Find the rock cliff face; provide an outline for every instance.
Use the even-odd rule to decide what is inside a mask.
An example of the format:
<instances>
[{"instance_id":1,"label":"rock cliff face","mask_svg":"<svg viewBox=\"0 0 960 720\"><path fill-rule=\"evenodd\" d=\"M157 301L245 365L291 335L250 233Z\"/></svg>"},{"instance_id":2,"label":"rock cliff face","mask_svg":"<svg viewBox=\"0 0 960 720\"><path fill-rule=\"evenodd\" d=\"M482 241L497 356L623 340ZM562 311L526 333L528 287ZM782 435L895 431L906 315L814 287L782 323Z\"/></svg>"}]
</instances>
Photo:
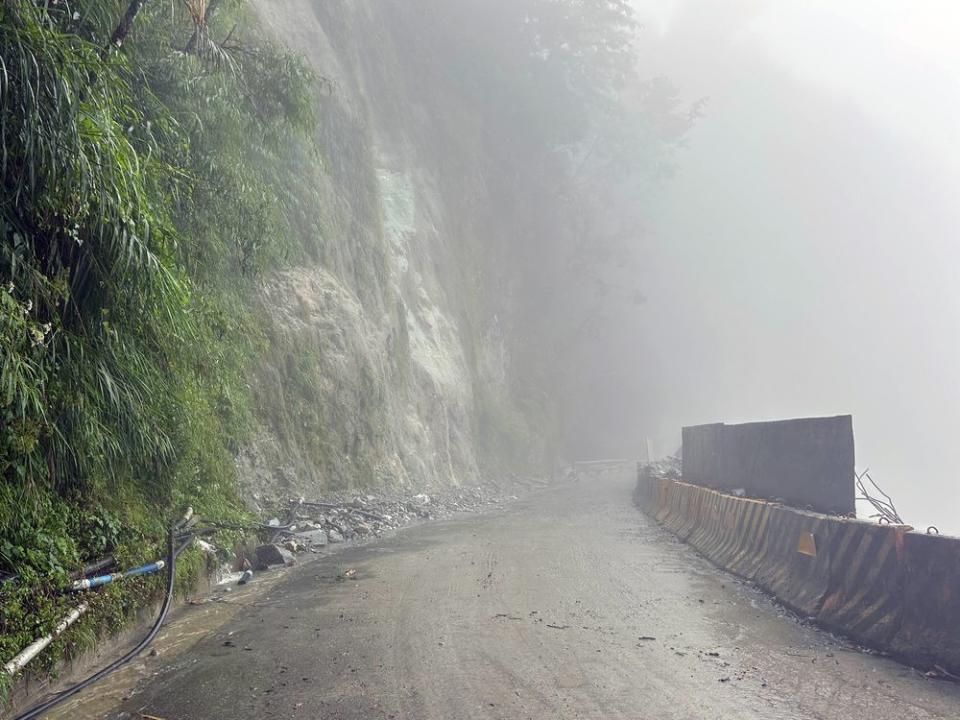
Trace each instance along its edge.
<instances>
[{"instance_id":1,"label":"rock cliff face","mask_svg":"<svg viewBox=\"0 0 960 720\"><path fill-rule=\"evenodd\" d=\"M267 278L252 305L264 322L266 341L255 386L261 431L238 458L239 476L253 497L299 494L310 496L342 488L424 488L476 483L483 469L497 464L497 436L531 442L526 461L543 460L527 416L512 405L510 347L502 328L509 320L509 298L498 297L484 258L485 234L498 232L489 218L480 129L473 115L456 102L446 102L436 85L417 78L416 39L395 22L403 4L370 0L259 0L256 6L263 24L282 42L305 55L325 83L319 102L321 156L304 151L304 168L291 169L303 177L297 222L307 261Z\"/></svg>"}]
</instances>

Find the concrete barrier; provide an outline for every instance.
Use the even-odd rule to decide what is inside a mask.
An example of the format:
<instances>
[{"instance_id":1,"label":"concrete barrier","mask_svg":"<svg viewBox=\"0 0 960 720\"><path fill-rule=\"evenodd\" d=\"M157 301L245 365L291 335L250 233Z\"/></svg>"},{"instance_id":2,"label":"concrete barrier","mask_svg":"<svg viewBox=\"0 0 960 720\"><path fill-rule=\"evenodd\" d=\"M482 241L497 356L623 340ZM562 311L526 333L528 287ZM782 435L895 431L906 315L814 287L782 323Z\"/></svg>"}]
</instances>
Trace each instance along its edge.
<instances>
[{"instance_id":1,"label":"concrete barrier","mask_svg":"<svg viewBox=\"0 0 960 720\"><path fill-rule=\"evenodd\" d=\"M939 664L956 675L960 675L960 539L916 533L906 533L903 538L902 561L903 615L898 628L889 644L893 652L920 666Z\"/></svg>"},{"instance_id":2,"label":"concrete barrier","mask_svg":"<svg viewBox=\"0 0 960 720\"><path fill-rule=\"evenodd\" d=\"M829 589L830 554L831 550L830 526L824 517L812 513L798 512L782 507L771 507L768 511L770 515L765 534L767 541L763 551L761 560L753 578L756 583L782 600L785 605L804 617L817 618L823 600Z\"/></svg>"},{"instance_id":3,"label":"concrete barrier","mask_svg":"<svg viewBox=\"0 0 960 720\"><path fill-rule=\"evenodd\" d=\"M716 424L684 427L682 432L683 478L688 482L726 492L741 489L750 497L784 502L792 506L826 513L850 515L854 514L854 442L851 415L749 423L736 425Z\"/></svg>"},{"instance_id":4,"label":"concrete barrier","mask_svg":"<svg viewBox=\"0 0 960 720\"><path fill-rule=\"evenodd\" d=\"M905 600L904 595L902 545L907 528L857 521L830 518L834 531L831 539L830 576L829 589L817 618L824 626L847 635L865 644L886 649L899 625L903 614Z\"/></svg>"},{"instance_id":5,"label":"concrete barrier","mask_svg":"<svg viewBox=\"0 0 960 720\"><path fill-rule=\"evenodd\" d=\"M960 539L920 534L905 526L882 525L801 510L767 501L734 496L689 483L653 477L647 469L641 467L634 496L638 506L716 565L755 583L795 612L843 635L926 669L936 666L960 676Z\"/></svg>"},{"instance_id":6,"label":"concrete barrier","mask_svg":"<svg viewBox=\"0 0 960 720\"><path fill-rule=\"evenodd\" d=\"M738 551L730 561L729 569L736 574L752 580L760 570L766 556L767 538L767 528L773 513L771 504L763 501L747 500L742 503L745 507L742 531L744 538Z\"/></svg>"}]
</instances>

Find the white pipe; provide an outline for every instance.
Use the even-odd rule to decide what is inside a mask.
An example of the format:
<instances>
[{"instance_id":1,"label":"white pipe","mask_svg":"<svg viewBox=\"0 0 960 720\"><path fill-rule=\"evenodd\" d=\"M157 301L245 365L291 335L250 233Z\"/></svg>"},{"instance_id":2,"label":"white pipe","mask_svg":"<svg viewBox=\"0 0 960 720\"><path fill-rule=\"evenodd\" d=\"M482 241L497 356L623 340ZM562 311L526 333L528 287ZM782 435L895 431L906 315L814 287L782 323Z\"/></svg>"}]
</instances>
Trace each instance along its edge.
<instances>
[{"instance_id":1,"label":"white pipe","mask_svg":"<svg viewBox=\"0 0 960 720\"><path fill-rule=\"evenodd\" d=\"M4 671L11 676L15 676L33 659L41 652L57 637L61 634L77 620L89 609L87 603L82 603L71 611L56 627L50 634L34 641L4 666Z\"/></svg>"}]
</instances>

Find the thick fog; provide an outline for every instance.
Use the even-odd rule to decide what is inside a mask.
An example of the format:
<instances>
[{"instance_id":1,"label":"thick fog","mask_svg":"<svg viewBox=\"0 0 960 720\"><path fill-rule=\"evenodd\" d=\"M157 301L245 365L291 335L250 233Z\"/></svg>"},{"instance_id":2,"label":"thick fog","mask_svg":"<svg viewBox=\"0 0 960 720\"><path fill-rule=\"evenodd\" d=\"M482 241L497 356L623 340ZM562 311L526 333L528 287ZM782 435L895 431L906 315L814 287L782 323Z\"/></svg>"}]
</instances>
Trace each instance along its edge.
<instances>
[{"instance_id":1,"label":"thick fog","mask_svg":"<svg viewBox=\"0 0 960 720\"><path fill-rule=\"evenodd\" d=\"M601 348L581 351L581 376L590 389L577 398L585 418L607 417L607 422L579 428L583 453L634 457L648 435L656 455L676 451L681 425L718 421L732 422L844 413L854 414L858 470L867 469L893 497L907 522L960 534L960 382L960 271L960 203L960 49L954 34L960 23L960 3L878 0L634 0L642 27L639 45L643 75L668 77L685 101L709 100L674 162L674 176L644 198L646 222L637 237L636 274L646 302L612 313Z\"/></svg>"}]
</instances>

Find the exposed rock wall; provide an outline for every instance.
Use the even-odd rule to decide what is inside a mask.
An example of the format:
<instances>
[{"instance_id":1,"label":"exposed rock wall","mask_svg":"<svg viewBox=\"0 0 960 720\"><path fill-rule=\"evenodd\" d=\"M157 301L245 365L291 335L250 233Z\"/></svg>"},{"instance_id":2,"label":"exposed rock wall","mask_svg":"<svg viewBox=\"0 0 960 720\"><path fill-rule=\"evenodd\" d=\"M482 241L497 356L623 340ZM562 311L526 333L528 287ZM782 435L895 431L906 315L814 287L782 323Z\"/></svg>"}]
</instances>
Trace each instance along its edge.
<instances>
[{"instance_id":1,"label":"exposed rock wall","mask_svg":"<svg viewBox=\"0 0 960 720\"><path fill-rule=\"evenodd\" d=\"M304 153L304 168L298 168L298 219L306 262L267 278L252 307L264 320L266 342L255 385L261 431L237 458L241 479L253 498L293 494L313 495L347 487L435 487L477 482L481 473L481 424L522 425L519 412L510 407L510 354L502 327L502 309L490 306L482 263L482 222L486 183L476 121L456 103L433 97L428 107L420 99L434 87L420 86L410 66L410 37L398 48L390 15L401 6L372 0L258 0L256 6L264 24L289 47L304 54L326 82L319 106L321 158ZM448 116L438 116L436 108L448 108Z\"/></svg>"}]
</instances>

